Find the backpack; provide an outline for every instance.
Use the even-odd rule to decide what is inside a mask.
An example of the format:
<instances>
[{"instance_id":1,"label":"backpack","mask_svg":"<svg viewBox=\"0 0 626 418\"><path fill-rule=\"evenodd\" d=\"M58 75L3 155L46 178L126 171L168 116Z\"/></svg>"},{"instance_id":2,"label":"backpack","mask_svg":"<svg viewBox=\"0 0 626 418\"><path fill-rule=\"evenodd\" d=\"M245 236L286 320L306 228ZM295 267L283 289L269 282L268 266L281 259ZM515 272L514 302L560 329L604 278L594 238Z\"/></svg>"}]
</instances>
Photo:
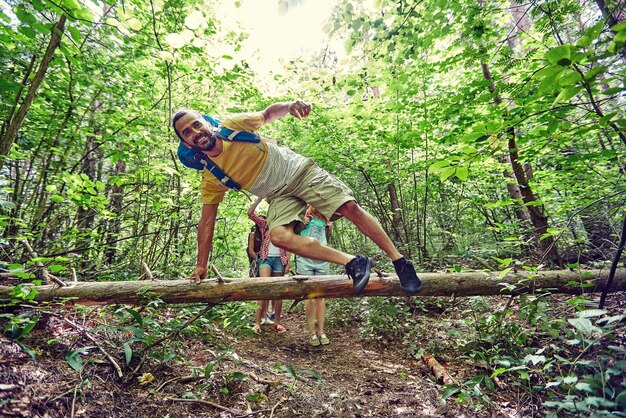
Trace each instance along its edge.
<instances>
[{"instance_id":1,"label":"backpack","mask_svg":"<svg viewBox=\"0 0 626 418\"><path fill-rule=\"evenodd\" d=\"M177 153L178 157L182 164L189 168L201 171L206 168L219 180L222 185L236 191L241 191L241 186L233 180L203 152L190 148L180 141ZM214 127L219 128L216 132L217 136L225 140L237 142L260 143L260 137L254 133L242 131L235 131L221 126L221 122L218 120L206 115L202 115L205 120Z\"/></svg>"},{"instance_id":2,"label":"backpack","mask_svg":"<svg viewBox=\"0 0 626 418\"><path fill-rule=\"evenodd\" d=\"M262 244L263 240L261 231L259 227L255 224L254 224L248 236L247 250L246 252L248 256L249 260L250 270L249 277L258 277L258 263ZM250 255L250 251L256 255L256 258L252 258Z\"/></svg>"},{"instance_id":3,"label":"backpack","mask_svg":"<svg viewBox=\"0 0 626 418\"><path fill-rule=\"evenodd\" d=\"M251 229L251 234L254 234L253 247L253 252L258 255L260 253L263 240L262 232L258 225L254 224L254 225Z\"/></svg>"}]
</instances>

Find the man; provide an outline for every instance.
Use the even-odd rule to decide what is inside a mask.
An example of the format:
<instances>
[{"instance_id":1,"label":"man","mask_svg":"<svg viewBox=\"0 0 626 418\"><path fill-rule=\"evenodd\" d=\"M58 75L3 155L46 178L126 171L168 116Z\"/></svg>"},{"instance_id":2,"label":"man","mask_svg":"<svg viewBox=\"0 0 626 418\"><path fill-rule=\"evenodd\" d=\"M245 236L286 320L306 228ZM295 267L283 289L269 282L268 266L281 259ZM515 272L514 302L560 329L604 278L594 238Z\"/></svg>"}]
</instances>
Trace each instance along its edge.
<instances>
[{"instance_id":1,"label":"man","mask_svg":"<svg viewBox=\"0 0 626 418\"><path fill-rule=\"evenodd\" d=\"M199 113L188 109L177 111L172 120L174 130L185 146L202 152L242 187L258 197L265 198L269 204L267 218L272 244L304 257L331 262L345 266L347 275L353 280L355 294L360 293L368 283L372 264L370 258L362 255L350 255L327 246L314 239L296 234L295 229L304 223L307 203L314 207L329 220L333 221L342 216L354 223L357 228L381 248L392 260L403 290L411 295L421 291L421 282L417 276L411 261L404 258L395 247L376 219L358 205L347 186L316 165L310 158L306 158L290 150L265 141L256 144L226 140L216 135L215 130ZM204 169L202 175L202 213L198 228L198 247L197 262L193 277L198 284L205 277L208 260L211 249L217 210L227 190L208 170ZM221 125L234 131L256 132L263 125L290 114L298 118L308 117L311 106L301 101L274 103L262 111L235 115L223 121Z\"/></svg>"}]
</instances>

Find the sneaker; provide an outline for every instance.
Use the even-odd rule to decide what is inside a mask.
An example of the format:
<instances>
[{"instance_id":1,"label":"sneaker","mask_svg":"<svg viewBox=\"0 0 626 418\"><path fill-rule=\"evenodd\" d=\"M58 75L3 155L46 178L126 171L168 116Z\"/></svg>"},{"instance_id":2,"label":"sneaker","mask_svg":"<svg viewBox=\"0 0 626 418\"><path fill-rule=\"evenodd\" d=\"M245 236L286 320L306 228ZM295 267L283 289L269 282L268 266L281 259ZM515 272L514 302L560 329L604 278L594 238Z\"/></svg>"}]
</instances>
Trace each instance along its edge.
<instances>
[{"instance_id":1,"label":"sneaker","mask_svg":"<svg viewBox=\"0 0 626 418\"><path fill-rule=\"evenodd\" d=\"M309 341L309 345L316 347L320 345L320 341L317 336L318 335L314 334L310 337Z\"/></svg>"},{"instance_id":2,"label":"sneaker","mask_svg":"<svg viewBox=\"0 0 626 418\"><path fill-rule=\"evenodd\" d=\"M394 268L400 280L402 290L409 294L416 294L420 292L422 287L421 281L418 277L415 271L412 261L406 259L403 257L393 262Z\"/></svg>"},{"instance_id":3,"label":"sneaker","mask_svg":"<svg viewBox=\"0 0 626 418\"><path fill-rule=\"evenodd\" d=\"M258 325L254 325L252 329L253 333L258 335L262 333L260 326Z\"/></svg>"},{"instance_id":4,"label":"sneaker","mask_svg":"<svg viewBox=\"0 0 626 418\"><path fill-rule=\"evenodd\" d=\"M275 312L270 312L272 313L267 313L266 316L268 319L273 321L275 318Z\"/></svg>"},{"instance_id":5,"label":"sneaker","mask_svg":"<svg viewBox=\"0 0 626 418\"><path fill-rule=\"evenodd\" d=\"M288 330L286 328L279 324L275 324L274 326L273 324L273 329L278 333L284 333Z\"/></svg>"},{"instance_id":6,"label":"sneaker","mask_svg":"<svg viewBox=\"0 0 626 418\"><path fill-rule=\"evenodd\" d=\"M354 259L353 259L345 265L347 275L353 280L354 293L357 294L361 293L369 281L372 262L370 258L362 255L356 255Z\"/></svg>"},{"instance_id":7,"label":"sneaker","mask_svg":"<svg viewBox=\"0 0 626 418\"><path fill-rule=\"evenodd\" d=\"M321 334L319 337L319 340L322 345L327 345L331 343L325 334Z\"/></svg>"},{"instance_id":8,"label":"sneaker","mask_svg":"<svg viewBox=\"0 0 626 418\"><path fill-rule=\"evenodd\" d=\"M265 318L261 320L261 325L273 325L274 323L274 321L270 319L266 318Z\"/></svg>"}]
</instances>

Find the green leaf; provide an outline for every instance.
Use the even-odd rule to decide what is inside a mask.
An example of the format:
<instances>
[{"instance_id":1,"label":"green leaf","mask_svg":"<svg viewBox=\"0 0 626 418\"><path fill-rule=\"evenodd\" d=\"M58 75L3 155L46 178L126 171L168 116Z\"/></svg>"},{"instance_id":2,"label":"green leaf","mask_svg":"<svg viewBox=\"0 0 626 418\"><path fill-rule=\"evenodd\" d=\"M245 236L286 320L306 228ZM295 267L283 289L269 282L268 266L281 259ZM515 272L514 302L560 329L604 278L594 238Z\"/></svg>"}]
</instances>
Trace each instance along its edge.
<instances>
[{"instance_id":1,"label":"green leaf","mask_svg":"<svg viewBox=\"0 0 626 418\"><path fill-rule=\"evenodd\" d=\"M37 33L29 26L21 26L18 28L19 32L23 33L25 36L31 39L35 39L37 35Z\"/></svg>"},{"instance_id":2,"label":"green leaf","mask_svg":"<svg viewBox=\"0 0 626 418\"><path fill-rule=\"evenodd\" d=\"M500 280L506 276L512 269L513 268L507 268L503 270L499 273L498 279Z\"/></svg>"},{"instance_id":3,"label":"green leaf","mask_svg":"<svg viewBox=\"0 0 626 418\"><path fill-rule=\"evenodd\" d=\"M442 399L445 400L450 397L460 392L460 390L458 387L451 385L446 385L441 389L442 395Z\"/></svg>"},{"instance_id":4,"label":"green leaf","mask_svg":"<svg viewBox=\"0 0 626 418\"><path fill-rule=\"evenodd\" d=\"M620 44L625 42L626 40L626 30L616 34L613 40L616 43Z\"/></svg>"},{"instance_id":5,"label":"green leaf","mask_svg":"<svg viewBox=\"0 0 626 418\"><path fill-rule=\"evenodd\" d=\"M579 317L587 318L605 315L607 312L606 310L596 309L589 309L577 313Z\"/></svg>"},{"instance_id":6,"label":"green leaf","mask_svg":"<svg viewBox=\"0 0 626 418\"><path fill-rule=\"evenodd\" d=\"M305 369L300 371L302 374L306 374L312 377L318 381L321 381L321 376L313 370L307 369Z\"/></svg>"},{"instance_id":7,"label":"green leaf","mask_svg":"<svg viewBox=\"0 0 626 418\"><path fill-rule=\"evenodd\" d=\"M594 332L594 327L589 319L582 317L584 318L576 318L568 319L568 322L575 327L578 331L584 335L590 335Z\"/></svg>"},{"instance_id":8,"label":"green leaf","mask_svg":"<svg viewBox=\"0 0 626 418\"><path fill-rule=\"evenodd\" d=\"M494 371L491 375L491 378L493 378L498 376L506 372L507 370L506 368L502 368L502 367L495 370Z\"/></svg>"},{"instance_id":9,"label":"green leaf","mask_svg":"<svg viewBox=\"0 0 626 418\"><path fill-rule=\"evenodd\" d=\"M277 366L277 368L282 371L285 372L295 379L297 379L298 375L294 368L290 365L281 365Z\"/></svg>"},{"instance_id":10,"label":"green leaf","mask_svg":"<svg viewBox=\"0 0 626 418\"><path fill-rule=\"evenodd\" d=\"M53 273L56 273L62 271L67 270L66 266L55 264L49 266L49 270Z\"/></svg>"},{"instance_id":11,"label":"green leaf","mask_svg":"<svg viewBox=\"0 0 626 418\"><path fill-rule=\"evenodd\" d=\"M626 21L623 21L611 27L610 29L615 32L618 32L626 30Z\"/></svg>"},{"instance_id":12,"label":"green leaf","mask_svg":"<svg viewBox=\"0 0 626 418\"><path fill-rule=\"evenodd\" d=\"M584 35L577 41L576 45L579 47L585 47L590 45L592 41L592 40L589 36L585 35Z\"/></svg>"},{"instance_id":13,"label":"green leaf","mask_svg":"<svg viewBox=\"0 0 626 418\"><path fill-rule=\"evenodd\" d=\"M205 379L209 379L211 374L213 370L215 365L216 365L216 361L211 361L205 366L204 371L204 375Z\"/></svg>"},{"instance_id":14,"label":"green leaf","mask_svg":"<svg viewBox=\"0 0 626 418\"><path fill-rule=\"evenodd\" d=\"M130 362L132 359L133 350L132 349L128 343L129 342L124 342L123 345L123 347L125 355L125 360L127 365L131 363Z\"/></svg>"},{"instance_id":15,"label":"green leaf","mask_svg":"<svg viewBox=\"0 0 626 418\"><path fill-rule=\"evenodd\" d=\"M592 387L589 383L581 382L580 382L575 385L576 390L585 391L590 393L594 392L593 388Z\"/></svg>"},{"instance_id":16,"label":"green leaf","mask_svg":"<svg viewBox=\"0 0 626 418\"><path fill-rule=\"evenodd\" d=\"M564 44L551 49L546 53L546 58L552 65L556 64L562 66L569 66L572 62L571 58L572 54L573 46L568 44Z\"/></svg>"},{"instance_id":17,"label":"green leaf","mask_svg":"<svg viewBox=\"0 0 626 418\"><path fill-rule=\"evenodd\" d=\"M439 174L440 180L443 181L444 181L454 174L456 171L456 167L445 167Z\"/></svg>"},{"instance_id":18,"label":"green leaf","mask_svg":"<svg viewBox=\"0 0 626 418\"><path fill-rule=\"evenodd\" d=\"M606 95L613 95L622 91L623 89L620 87L614 87L604 90L601 91L601 94Z\"/></svg>"},{"instance_id":19,"label":"green leaf","mask_svg":"<svg viewBox=\"0 0 626 418\"><path fill-rule=\"evenodd\" d=\"M70 26L69 28L68 26L68 31L70 34L73 40L78 44L80 44L81 40L82 37L80 32L76 27Z\"/></svg>"},{"instance_id":20,"label":"green leaf","mask_svg":"<svg viewBox=\"0 0 626 418\"><path fill-rule=\"evenodd\" d=\"M578 378L579 377L571 375L573 376L568 376L563 379L563 383L570 385L576 383L578 380Z\"/></svg>"},{"instance_id":21,"label":"green leaf","mask_svg":"<svg viewBox=\"0 0 626 418\"><path fill-rule=\"evenodd\" d=\"M558 82L560 86L569 86L573 85L578 82L581 81L581 75L577 72L572 70L567 72L560 77Z\"/></svg>"},{"instance_id":22,"label":"green leaf","mask_svg":"<svg viewBox=\"0 0 626 418\"><path fill-rule=\"evenodd\" d=\"M466 181L468 177L468 168L464 166L460 166L458 167L457 168L455 174L458 179L462 181Z\"/></svg>"},{"instance_id":23,"label":"green leaf","mask_svg":"<svg viewBox=\"0 0 626 418\"><path fill-rule=\"evenodd\" d=\"M439 172L450 165L449 161L445 160L440 160L433 164L429 167L429 171L434 174L438 173Z\"/></svg>"},{"instance_id":24,"label":"green leaf","mask_svg":"<svg viewBox=\"0 0 626 418\"><path fill-rule=\"evenodd\" d=\"M593 80L596 76L606 71L608 67L604 66L596 66L587 72L584 76L585 81L589 81Z\"/></svg>"},{"instance_id":25,"label":"green leaf","mask_svg":"<svg viewBox=\"0 0 626 418\"><path fill-rule=\"evenodd\" d=\"M133 309L127 308L126 310L137 322L140 326L143 326L143 318L140 314L140 313Z\"/></svg>"},{"instance_id":26,"label":"green leaf","mask_svg":"<svg viewBox=\"0 0 626 418\"><path fill-rule=\"evenodd\" d=\"M552 106L554 106L558 103L563 103L567 102L582 90L582 86L575 86L565 89L563 89L555 99L553 103L552 102Z\"/></svg>"},{"instance_id":27,"label":"green leaf","mask_svg":"<svg viewBox=\"0 0 626 418\"><path fill-rule=\"evenodd\" d=\"M26 345L23 342L19 341L15 341L16 344L33 360L37 359L36 358L36 355L34 351L32 350Z\"/></svg>"},{"instance_id":28,"label":"green leaf","mask_svg":"<svg viewBox=\"0 0 626 418\"><path fill-rule=\"evenodd\" d=\"M69 365L76 371L79 373L82 372L83 367L83 363L81 355L82 347L81 349L75 350L67 353L66 356L66 360Z\"/></svg>"}]
</instances>

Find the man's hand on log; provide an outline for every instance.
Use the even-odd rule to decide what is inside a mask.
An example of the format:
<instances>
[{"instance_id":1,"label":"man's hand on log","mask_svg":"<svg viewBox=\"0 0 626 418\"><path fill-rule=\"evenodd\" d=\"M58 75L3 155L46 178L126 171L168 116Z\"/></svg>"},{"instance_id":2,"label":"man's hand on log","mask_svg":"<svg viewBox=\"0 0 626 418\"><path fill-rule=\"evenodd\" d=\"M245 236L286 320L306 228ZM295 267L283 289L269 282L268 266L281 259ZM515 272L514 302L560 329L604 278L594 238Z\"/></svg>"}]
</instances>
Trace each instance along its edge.
<instances>
[{"instance_id":1,"label":"man's hand on log","mask_svg":"<svg viewBox=\"0 0 626 418\"><path fill-rule=\"evenodd\" d=\"M200 284L202 280L206 277L206 273L207 271L206 267L202 267L196 266L196 267L193 273L187 278L191 281L195 281L195 284Z\"/></svg>"}]
</instances>

